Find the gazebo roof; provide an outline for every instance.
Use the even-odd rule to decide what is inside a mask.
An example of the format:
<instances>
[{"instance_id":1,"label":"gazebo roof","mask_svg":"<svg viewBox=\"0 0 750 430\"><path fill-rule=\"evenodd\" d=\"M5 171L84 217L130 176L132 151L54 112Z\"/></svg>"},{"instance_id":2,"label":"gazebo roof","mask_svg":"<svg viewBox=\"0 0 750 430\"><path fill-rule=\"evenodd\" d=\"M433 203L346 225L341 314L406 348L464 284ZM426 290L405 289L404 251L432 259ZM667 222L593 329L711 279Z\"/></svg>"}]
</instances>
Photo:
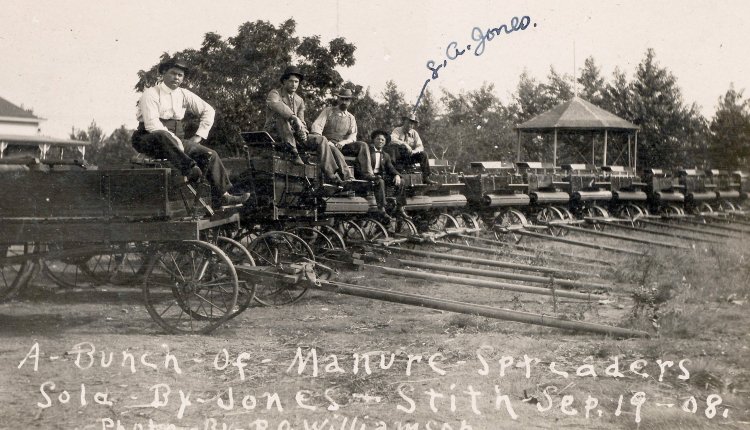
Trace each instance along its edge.
<instances>
[{"instance_id":1,"label":"gazebo roof","mask_svg":"<svg viewBox=\"0 0 750 430\"><path fill-rule=\"evenodd\" d=\"M605 110L598 107L579 97L575 96L570 100L559 105L515 127L519 131L541 131L557 129L596 130L638 130L640 127Z\"/></svg>"}]
</instances>

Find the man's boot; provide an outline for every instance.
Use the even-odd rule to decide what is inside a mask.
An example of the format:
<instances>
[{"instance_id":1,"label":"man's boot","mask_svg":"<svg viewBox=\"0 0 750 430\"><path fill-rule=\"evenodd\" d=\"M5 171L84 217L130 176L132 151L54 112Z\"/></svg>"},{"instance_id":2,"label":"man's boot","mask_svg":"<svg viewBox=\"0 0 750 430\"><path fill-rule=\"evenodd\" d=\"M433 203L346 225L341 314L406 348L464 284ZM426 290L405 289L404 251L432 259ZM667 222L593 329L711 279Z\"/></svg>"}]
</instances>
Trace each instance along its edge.
<instances>
[{"instance_id":1,"label":"man's boot","mask_svg":"<svg viewBox=\"0 0 750 430\"><path fill-rule=\"evenodd\" d=\"M409 220L413 219L405 212L405 211L403 206L399 206L396 212L397 216L404 219Z\"/></svg>"}]
</instances>

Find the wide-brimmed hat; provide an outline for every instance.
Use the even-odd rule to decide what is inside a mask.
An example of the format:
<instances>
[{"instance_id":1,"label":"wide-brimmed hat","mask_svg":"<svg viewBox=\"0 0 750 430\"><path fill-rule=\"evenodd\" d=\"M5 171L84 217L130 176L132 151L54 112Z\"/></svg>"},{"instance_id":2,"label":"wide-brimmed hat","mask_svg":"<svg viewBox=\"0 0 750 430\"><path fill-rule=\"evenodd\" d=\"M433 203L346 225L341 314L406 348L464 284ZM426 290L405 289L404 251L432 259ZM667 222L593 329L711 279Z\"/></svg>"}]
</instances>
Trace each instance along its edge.
<instances>
[{"instance_id":1,"label":"wide-brimmed hat","mask_svg":"<svg viewBox=\"0 0 750 430\"><path fill-rule=\"evenodd\" d=\"M162 74L171 68L177 68L182 69L185 74L190 73L190 68L185 61L177 58L171 58L161 63L158 68L159 73Z\"/></svg>"},{"instance_id":2,"label":"wide-brimmed hat","mask_svg":"<svg viewBox=\"0 0 750 430\"><path fill-rule=\"evenodd\" d=\"M383 130L374 130L370 135L370 140L373 141L376 135L384 135L386 140L386 145L390 143L391 139L390 134Z\"/></svg>"},{"instance_id":3,"label":"wide-brimmed hat","mask_svg":"<svg viewBox=\"0 0 750 430\"><path fill-rule=\"evenodd\" d=\"M297 66L288 66L286 68L281 76L280 81L283 81L282 82L292 75L296 75L300 80L304 80L304 75Z\"/></svg>"},{"instance_id":4,"label":"wide-brimmed hat","mask_svg":"<svg viewBox=\"0 0 750 430\"><path fill-rule=\"evenodd\" d=\"M415 113L408 113L410 114L405 114L401 116L401 119L407 119L414 123L418 124L419 122L417 118Z\"/></svg>"},{"instance_id":5,"label":"wide-brimmed hat","mask_svg":"<svg viewBox=\"0 0 750 430\"><path fill-rule=\"evenodd\" d=\"M339 90L337 94L336 93L337 98L346 99L352 99L353 97L353 93L351 89L343 89Z\"/></svg>"}]
</instances>

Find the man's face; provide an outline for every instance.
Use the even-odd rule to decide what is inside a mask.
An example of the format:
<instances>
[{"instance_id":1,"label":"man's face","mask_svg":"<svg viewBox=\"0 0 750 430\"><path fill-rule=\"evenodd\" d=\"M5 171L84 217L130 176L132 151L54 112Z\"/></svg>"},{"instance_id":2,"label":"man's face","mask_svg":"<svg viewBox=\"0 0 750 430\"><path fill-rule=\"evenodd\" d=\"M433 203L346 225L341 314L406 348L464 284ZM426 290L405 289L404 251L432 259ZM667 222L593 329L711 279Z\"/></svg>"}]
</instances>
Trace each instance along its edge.
<instances>
[{"instance_id":1,"label":"man's face","mask_svg":"<svg viewBox=\"0 0 750 430\"><path fill-rule=\"evenodd\" d=\"M338 108L342 111L347 111L351 103L351 99L349 98L343 98L339 97L337 102Z\"/></svg>"},{"instance_id":2,"label":"man's face","mask_svg":"<svg viewBox=\"0 0 750 430\"><path fill-rule=\"evenodd\" d=\"M373 144L377 150L381 150L385 144L386 142L386 138L385 136L381 134L377 134L374 138L373 140Z\"/></svg>"},{"instance_id":3,"label":"man's face","mask_svg":"<svg viewBox=\"0 0 750 430\"><path fill-rule=\"evenodd\" d=\"M287 93L294 93L296 92L298 88L300 83L300 78L295 75L291 75L283 82L283 86Z\"/></svg>"},{"instance_id":4,"label":"man's face","mask_svg":"<svg viewBox=\"0 0 750 430\"><path fill-rule=\"evenodd\" d=\"M410 131L413 127L413 124L411 120L407 119L405 119L403 123L403 124L402 128L405 133Z\"/></svg>"},{"instance_id":5,"label":"man's face","mask_svg":"<svg viewBox=\"0 0 750 430\"><path fill-rule=\"evenodd\" d=\"M185 74L184 70L180 68L174 67L170 67L163 75L163 81L165 85L169 88L173 90L178 88L184 80Z\"/></svg>"}]
</instances>

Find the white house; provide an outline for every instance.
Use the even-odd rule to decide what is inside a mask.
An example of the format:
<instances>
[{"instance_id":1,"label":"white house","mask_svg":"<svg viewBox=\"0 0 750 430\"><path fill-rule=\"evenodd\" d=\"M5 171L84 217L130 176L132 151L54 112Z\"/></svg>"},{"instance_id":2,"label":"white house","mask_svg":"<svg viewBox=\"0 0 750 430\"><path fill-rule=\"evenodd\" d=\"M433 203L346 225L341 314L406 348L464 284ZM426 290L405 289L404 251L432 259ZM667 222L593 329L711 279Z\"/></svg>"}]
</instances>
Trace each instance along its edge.
<instances>
[{"instance_id":1,"label":"white house","mask_svg":"<svg viewBox=\"0 0 750 430\"><path fill-rule=\"evenodd\" d=\"M0 97L0 159L5 158L34 157L43 160L51 160L74 159L85 161L85 149L89 142L75 140L54 138L40 134L40 124L44 119L38 117L27 111Z\"/></svg>"}]
</instances>

